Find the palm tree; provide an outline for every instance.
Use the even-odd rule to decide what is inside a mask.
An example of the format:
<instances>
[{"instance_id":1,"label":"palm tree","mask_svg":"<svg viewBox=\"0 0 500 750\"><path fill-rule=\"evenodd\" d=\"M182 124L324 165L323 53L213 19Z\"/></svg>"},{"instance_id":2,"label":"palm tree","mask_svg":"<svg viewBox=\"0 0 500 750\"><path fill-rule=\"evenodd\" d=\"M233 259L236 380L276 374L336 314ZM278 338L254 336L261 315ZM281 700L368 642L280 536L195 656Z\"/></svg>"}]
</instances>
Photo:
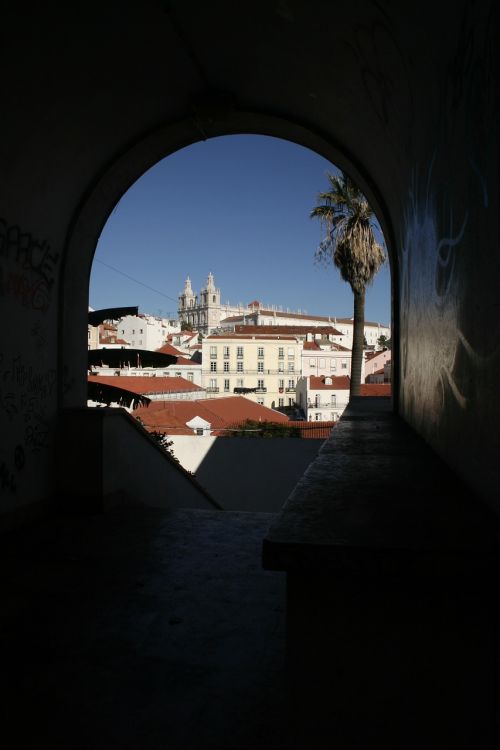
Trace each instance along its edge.
<instances>
[{"instance_id":1,"label":"palm tree","mask_svg":"<svg viewBox=\"0 0 500 750\"><path fill-rule=\"evenodd\" d=\"M374 231L374 214L364 195L344 172L338 175L327 174L330 185L329 191L318 193L318 204L310 213L310 218L319 218L326 231L326 237L320 244L315 254L317 260L325 262L333 262L340 272L342 279L350 284L354 297L354 310L350 397L360 394L360 388L363 352L365 294L366 288L373 280L380 267L386 261L383 247L376 242Z\"/></svg>"}]
</instances>

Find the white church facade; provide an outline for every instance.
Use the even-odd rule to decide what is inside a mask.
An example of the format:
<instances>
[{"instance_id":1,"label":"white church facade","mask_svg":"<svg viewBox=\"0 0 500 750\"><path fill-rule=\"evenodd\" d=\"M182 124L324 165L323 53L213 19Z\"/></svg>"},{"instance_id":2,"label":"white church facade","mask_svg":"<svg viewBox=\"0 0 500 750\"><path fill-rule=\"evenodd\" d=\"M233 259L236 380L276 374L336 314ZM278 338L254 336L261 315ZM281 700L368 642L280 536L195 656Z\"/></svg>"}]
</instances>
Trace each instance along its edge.
<instances>
[{"instance_id":1,"label":"white church facade","mask_svg":"<svg viewBox=\"0 0 500 750\"><path fill-rule=\"evenodd\" d=\"M185 323L205 336L217 332L235 332L240 325L261 326L284 326L297 325L318 327L328 325L333 326L341 332L344 338L342 344L348 348L352 348L353 319L310 315L300 311L293 312L274 305L266 306L255 300L246 305L233 306L228 303L221 305L221 292L215 285L213 274L209 272L205 286L197 296L192 289L190 277L186 279L183 290L179 297L178 316L180 324ZM365 339L368 346L378 348L377 343L381 334L390 340L391 331L389 326L374 322L365 321Z\"/></svg>"}]
</instances>

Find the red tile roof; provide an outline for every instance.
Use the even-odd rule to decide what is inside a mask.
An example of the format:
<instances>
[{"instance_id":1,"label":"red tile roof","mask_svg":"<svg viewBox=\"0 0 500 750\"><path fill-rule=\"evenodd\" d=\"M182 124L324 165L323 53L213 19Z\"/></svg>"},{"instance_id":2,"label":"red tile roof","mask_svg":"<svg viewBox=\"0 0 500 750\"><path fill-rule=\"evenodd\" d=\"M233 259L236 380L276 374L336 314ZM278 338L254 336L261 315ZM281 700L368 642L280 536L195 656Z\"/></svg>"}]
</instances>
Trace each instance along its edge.
<instances>
[{"instance_id":1,"label":"red tile roof","mask_svg":"<svg viewBox=\"0 0 500 750\"><path fill-rule=\"evenodd\" d=\"M390 383L378 384L365 384L360 385L360 396L390 396L392 392L392 388Z\"/></svg>"},{"instance_id":2,"label":"red tile roof","mask_svg":"<svg viewBox=\"0 0 500 750\"><path fill-rule=\"evenodd\" d=\"M310 377L309 386L310 390L350 390L350 380L349 376L315 376L311 375ZM332 383L327 385L325 382L325 377L331 377Z\"/></svg>"},{"instance_id":3,"label":"red tile roof","mask_svg":"<svg viewBox=\"0 0 500 750\"><path fill-rule=\"evenodd\" d=\"M213 340L239 339L244 340L273 340L296 341L296 337L289 335L275 335L271 333L269 334L265 333L268 327L260 326L255 328L259 330L254 334L249 334L231 333L218 335L214 334L207 336L206 339Z\"/></svg>"},{"instance_id":4,"label":"red tile roof","mask_svg":"<svg viewBox=\"0 0 500 750\"><path fill-rule=\"evenodd\" d=\"M315 341L310 342L306 340L303 345L303 350L314 350L323 351L320 345ZM331 347L333 350L343 352L351 352L350 349L339 344L332 342L328 342L327 346Z\"/></svg>"},{"instance_id":5,"label":"red tile roof","mask_svg":"<svg viewBox=\"0 0 500 750\"><path fill-rule=\"evenodd\" d=\"M258 404L242 396L232 396L223 398L209 399L202 399L194 401L153 401L149 407L142 407L134 411L134 416L140 417L146 428L167 432L169 434L193 434L192 430L186 427L186 423L197 415L211 424L213 430L222 430L230 425L243 422L247 419L265 422L281 422L288 423L288 419L285 415Z\"/></svg>"},{"instance_id":6,"label":"red tile roof","mask_svg":"<svg viewBox=\"0 0 500 750\"><path fill-rule=\"evenodd\" d=\"M318 344L314 341L308 342L310 341L305 341L303 345L303 349L306 350L320 350L320 348Z\"/></svg>"},{"instance_id":7,"label":"red tile roof","mask_svg":"<svg viewBox=\"0 0 500 750\"><path fill-rule=\"evenodd\" d=\"M142 395L164 393L171 393L191 391L202 391L202 388L181 377L158 377L136 376L103 376L89 375L87 381L121 388L123 390Z\"/></svg>"},{"instance_id":8,"label":"red tile roof","mask_svg":"<svg viewBox=\"0 0 500 750\"><path fill-rule=\"evenodd\" d=\"M175 364L171 366L173 367L176 365L184 365L195 366L195 365L199 366L199 363L195 362L194 361L183 356L179 356Z\"/></svg>"},{"instance_id":9,"label":"red tile roof","mask_svg":"<svg viewBox=\"0 0 500 750\"><path fill-rule=\"evenodd\" d=\"M182 352L181 352L169 343L165 343L162 347L156 350L160 353L169 354L174 356L178 356L182 355Z\"/></svg>"},{"instance_id":10,"label":"red tile roof","mask_svg":"<svg viewBox=\"0 0 500 750\"><path fill-rule=\"evenodd\" d=\"M290 421L290 425L300 429L302 438L315 439L325 439L329 437L336 423L332 421Z\"/></svg>"},{"instance_id":11,"label":"red tile roof","mask_svg":"<svg viewBox=\"0 0 500 750\"><path fill-rule=\"evenodd\" d=\"M247 325L241 324L235 326L235 333L260 333L264 332L273 333L305 336L309 333L316 334L320 333L326 335L333 335L342 336L343 334L334 327L333 324L327 326L287 325Z\"/></svg>"}]
</instances>

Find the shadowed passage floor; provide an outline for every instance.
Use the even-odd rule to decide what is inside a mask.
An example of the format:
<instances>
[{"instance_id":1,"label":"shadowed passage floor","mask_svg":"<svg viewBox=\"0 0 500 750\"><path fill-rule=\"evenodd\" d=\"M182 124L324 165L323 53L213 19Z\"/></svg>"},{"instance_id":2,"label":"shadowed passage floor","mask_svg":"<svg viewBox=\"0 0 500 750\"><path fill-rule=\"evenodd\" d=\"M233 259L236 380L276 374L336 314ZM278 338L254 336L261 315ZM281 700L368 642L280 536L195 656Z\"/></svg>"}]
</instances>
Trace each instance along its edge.
<instances>
[{"instance_id":1,"label":"shadowed passage floor","mask_svg":"<svg viewBox=\"0 0 500 750\"><path fill-rule=\"evenodd\" d=\"M3 733L11 738L5 748L26 747L26 741L54 747L91 749L136 748L143 750L194 748L217 750L287 747L284 684L285 620L285 573L263 571L261 564L262 540L275 516L265 513L120 509L105 514L82 518L60 518L6 535L2 545L2 719Z\"/></svg>"}]
</instances>

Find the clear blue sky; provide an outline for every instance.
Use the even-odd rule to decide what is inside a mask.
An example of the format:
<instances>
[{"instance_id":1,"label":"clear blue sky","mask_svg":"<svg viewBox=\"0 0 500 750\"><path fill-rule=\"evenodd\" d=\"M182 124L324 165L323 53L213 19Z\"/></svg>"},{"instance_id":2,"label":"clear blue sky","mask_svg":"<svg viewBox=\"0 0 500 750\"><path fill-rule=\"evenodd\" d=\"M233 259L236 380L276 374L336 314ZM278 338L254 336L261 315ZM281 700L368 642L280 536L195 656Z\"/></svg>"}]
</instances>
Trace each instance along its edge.
<instances>
[{"instance_id":1,"label":"clear blue sky","mask_svg":"<svg viewBox=\"0 0 500 750\"><path fill-rule=\"evenodd\" d=\"M89 303L94 309L122 305L139 305L140 312L166 316L176 313L178 296L189 274L195 294L204 286L208 273L212 271L223 302L246 304L252 300L321 315L351 317L353 309L352 292L333 266L325 267L314 262L314 253L323 235L319 221L308 218L319 191L327 189L326 173L335 169L331 163L307 149L276 138L248 135L238 135L209 139L181 150L158 163L141 177L126 193L111 214L98 242L91 275ZM390 324L390 272L387 262L367 292L365 319ZM157 293L121 275L127 275L161 293ZM122 274L102 264L117 268Z\"/></svg>"}]
</instances>

